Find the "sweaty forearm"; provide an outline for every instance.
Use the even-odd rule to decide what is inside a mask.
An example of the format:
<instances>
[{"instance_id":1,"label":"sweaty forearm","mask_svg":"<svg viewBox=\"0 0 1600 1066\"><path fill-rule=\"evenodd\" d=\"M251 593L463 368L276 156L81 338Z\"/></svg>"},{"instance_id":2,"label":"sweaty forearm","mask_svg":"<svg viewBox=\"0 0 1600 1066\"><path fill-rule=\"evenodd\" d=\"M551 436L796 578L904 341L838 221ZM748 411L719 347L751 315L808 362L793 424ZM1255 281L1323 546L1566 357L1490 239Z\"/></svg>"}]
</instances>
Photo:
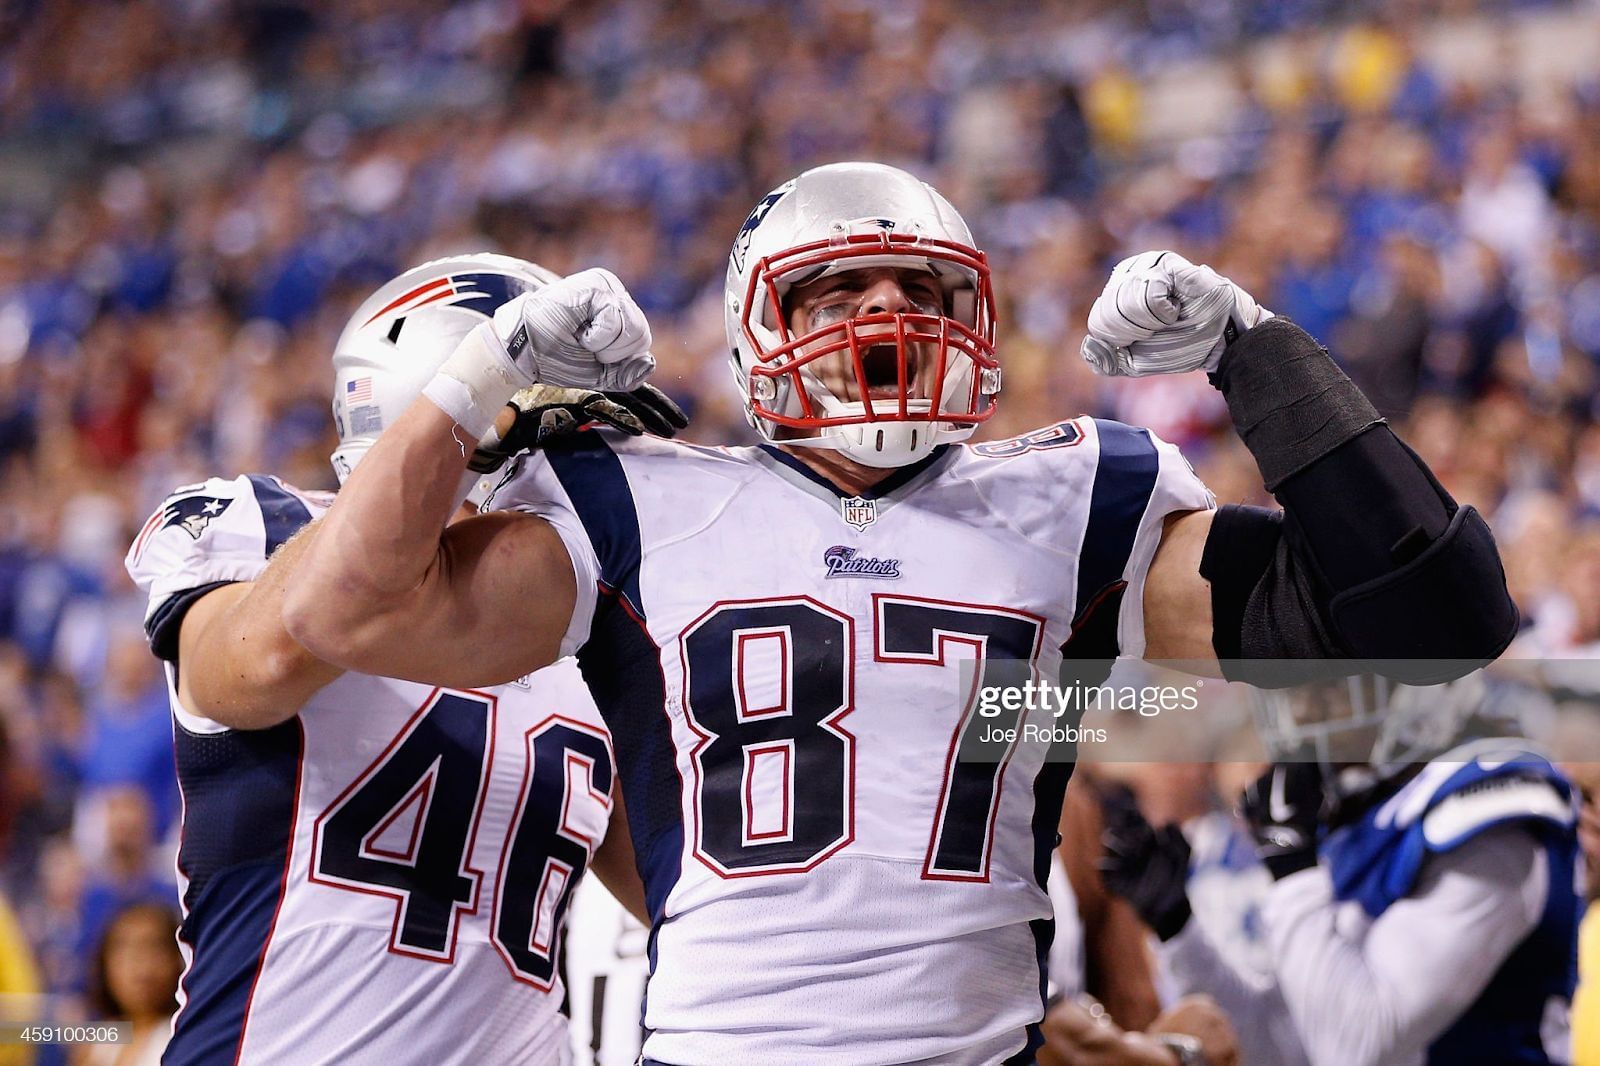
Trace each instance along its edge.
<instances>
[{"instance_id":1,"label":"sweaty forearm","mask_svg":"<svg viewBox=\"0 0 1600 1066\"><path fill-rule=\"evenodd\" d=\"M299 563L297 575L284 599L284 621L291 635L314 650L321 650L328 640L378 622L386 615L405 612L409 596L439 563L441 533L460 500L470 446L463 431L428 399L417 400L382 436L345 483Z\"/></svg>"},{"instance_id":2,"label":"sweaty forearm","mask_svg":"<svg viewBox=\"0 0 1600 1066\"><path fill-rule=\"evenodd\" d=\"M1124 1031L1101 1012L1097 1014L1077 1002L1065 1001L1056 1005L1045 1018L1042 1027L1046 1042L1036 1055L1040 1066L1172 1066L1177 1062L1176 1054L1142 1033Z\"/></svg>"}]
</instances>

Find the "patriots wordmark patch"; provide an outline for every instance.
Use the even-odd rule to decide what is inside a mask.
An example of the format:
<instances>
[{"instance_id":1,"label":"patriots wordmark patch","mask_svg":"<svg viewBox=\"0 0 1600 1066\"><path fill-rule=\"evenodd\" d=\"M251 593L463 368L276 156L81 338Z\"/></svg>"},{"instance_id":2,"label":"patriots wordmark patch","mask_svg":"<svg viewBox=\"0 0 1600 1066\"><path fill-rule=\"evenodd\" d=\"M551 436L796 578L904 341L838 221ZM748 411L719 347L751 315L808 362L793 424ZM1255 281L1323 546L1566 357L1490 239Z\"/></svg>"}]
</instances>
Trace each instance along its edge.
<instances>
[{"instance_id":1,"label":"patriots wordmark patch","mask_svg":"<svg viewBox=\"0 0 1600 1066\"><path fill-rule=\"evenodd\" d=\"M858 497L841 498L840 503L843 520L859 531L863 531L877 520L877 500Z\"/></svg>"},{"instance_id":2,"label":"patriots wordmark patch","mask_svg":"<svg viewBox=\"0 0 1600 1066\"><path fill-rule=\"evenodd\" d=\"M826 550L823 558L827 570L826 577L830 579L845 577L893 580L901 577L899 559L883 559L860 555L856 548L837 545Z\"/></svg>"},{"instance_id":3,"label":"patriots wordmark patch","mask_svg":"<svg viewBox=\"0 0 1600 1066\"><path fill-rule=\"evenodd\" d=\"M210 496L189 496L166 504L161 513L161 528L180 527L194 539L198 540L210 522L224 511L233 501L229 499Z\"/></svg>"}]
</instances>

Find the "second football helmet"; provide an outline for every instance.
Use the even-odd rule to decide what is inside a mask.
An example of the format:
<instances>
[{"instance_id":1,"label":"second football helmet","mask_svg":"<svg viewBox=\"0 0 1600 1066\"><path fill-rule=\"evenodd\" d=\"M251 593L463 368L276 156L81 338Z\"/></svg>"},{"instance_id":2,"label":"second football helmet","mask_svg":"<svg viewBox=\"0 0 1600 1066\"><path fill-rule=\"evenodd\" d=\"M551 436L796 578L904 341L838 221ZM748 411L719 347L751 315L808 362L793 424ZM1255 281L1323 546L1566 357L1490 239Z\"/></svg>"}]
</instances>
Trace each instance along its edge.
<instances>
[{"instance_id":1,"label":"second football helmet","mask_svg":"<svg viewBox=\"0 0 1600 1066\"><path fill-rule=\"evenodd\" d=\"M1537 714L1549 701L1537 690L1476 671L1450 682L1429 686L1409 686L1373 674L1307 684L1294 689L1250 690L1256 727L1269 758L1275 761L1315 760L1331 772L1351 764L1364 765L1379 779L1387 779L1472 739L1524 736L1530 714Z\"/></svg>"},{"instance_id":2,"label":"second football helmet","mask_svg":"<svg viewBox=\"0 0 1600 1066\"><path fill-rule=\"evenodd\" d=\"M335 378L332 409L341 444L330 457L341 484L384 429L409 406L466 334L512 298L559 279L558 275L532 263L501 254L477 253L433 260L416 267L389 281L361 304L340 335L333 359Z\"/></svg>"}]
</instances>

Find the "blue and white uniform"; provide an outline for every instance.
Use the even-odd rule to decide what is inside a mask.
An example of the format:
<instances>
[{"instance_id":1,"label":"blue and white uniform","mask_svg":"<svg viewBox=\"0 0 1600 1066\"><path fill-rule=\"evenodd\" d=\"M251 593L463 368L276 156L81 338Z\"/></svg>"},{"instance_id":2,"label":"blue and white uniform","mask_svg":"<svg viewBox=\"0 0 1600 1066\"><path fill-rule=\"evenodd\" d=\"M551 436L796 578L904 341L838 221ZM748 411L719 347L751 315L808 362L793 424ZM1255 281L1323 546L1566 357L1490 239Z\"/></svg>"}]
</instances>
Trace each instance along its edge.
<instances>
[{"instance_id":1,"label":"blue and white uniform","mask_svg":"<svg viewBox=\"0 0 1600 1066\"><path fill-rule=\"evenodd\" d=\"M1308 1066L1305 1052L1277 985L1262 912L1274 884L1250 837L1234 816L1217 810L1187 822L1183 828L1193 848L1187 888L1193 915L1178 935L1156 947L1164 996L1169 999L1196 993L1211 995L1234 1024L1243 1062L1285 1066Z\"/></svg>"},{"instance_id":2,"label":"blue and white uniform","mask_svg":"<svg viewBox=\"0 0 1600 1066\"><path fill-rule=\"evenodd\" d=\"M1394 796L1323 842L1319 866L1284 878L1270 893L1263 913L1280 991L1313 1066L1505 1066L1566 1063L1570 1004L1576 976L1576 936L1579 904L1575 792L1549 761L1515 740L1488 740L1458 747L1424 768Z\"/></svg>"},{"instance_id":3,"label":"blue and white uniform","mask_svg":"<svg viewBox=\"0 0 1600 1066\"><path fill-rule=\"evenodd\" d=\"M329 505L331 496L298 492L272 477L250 476L182 488L144 526L125 562L148 599L147 626L153 649L167 664L184 819L178 863L184 918L179 936L186 963L168 1063L562 1063L568 1054L558 962L564 912L609 819L613 763L610 739L571 660L494 690L457 691L349 672L317 692L294 719L261 731L235 731L185 711L176 696L178 629L188 607L219 585L256 579L274 550Z\"/></svg>"},{"instance_id":4,"label":"blue and white uniform","mask_svg":"<svg viewBox=\"0 0 1600 1066\"><path fill-rule=\"evenodd\" d=\"M776 448L712 449L600 432L526 457L487 505L538 513L561 533L578 575L579 603L568 635L614 737L635 849L653 918L645 1057L678 1066L718 1063L995 1063L1025 1050L1043 1013L1042 961L1048 949L1051 904L1044 887L1070 765L1046 760L1051 722L1043 712L979 715L971 662L1022 661L1053 681L1075 627L1104 632L1106 654L1143 652L1143 584L1167 514L1210 507L1213 500L1175 449L1139 429L1083 418L1002 442L944 447L860 497L847 497ZM956 759L957 750L1014 726L1018 738L988 746L989 761Z\"/></svg>"}]
</instances>

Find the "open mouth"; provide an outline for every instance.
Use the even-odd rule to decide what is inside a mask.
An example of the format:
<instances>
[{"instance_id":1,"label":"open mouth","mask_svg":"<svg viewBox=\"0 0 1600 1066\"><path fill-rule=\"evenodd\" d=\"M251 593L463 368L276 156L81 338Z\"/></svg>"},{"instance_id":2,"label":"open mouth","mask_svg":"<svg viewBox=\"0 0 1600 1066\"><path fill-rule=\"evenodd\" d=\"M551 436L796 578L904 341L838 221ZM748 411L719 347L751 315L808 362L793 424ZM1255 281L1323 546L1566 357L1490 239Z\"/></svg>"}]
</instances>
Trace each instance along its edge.
<instances>
[{"instance_id":1,"label":"open mouth","mask_svg":"<svg viewBox=\"0 0 1600 1066\"><path fill-rule=\"evenodd\" d=\"M861 360L864 376L870 395L874 399L886 396L897 396L899 392L900 372L900 351L898 345L891 343L882 343L869 346L862 351ZM907 375L909 381L914 378L914 370Z\"/></svg>"}]
</instances>

